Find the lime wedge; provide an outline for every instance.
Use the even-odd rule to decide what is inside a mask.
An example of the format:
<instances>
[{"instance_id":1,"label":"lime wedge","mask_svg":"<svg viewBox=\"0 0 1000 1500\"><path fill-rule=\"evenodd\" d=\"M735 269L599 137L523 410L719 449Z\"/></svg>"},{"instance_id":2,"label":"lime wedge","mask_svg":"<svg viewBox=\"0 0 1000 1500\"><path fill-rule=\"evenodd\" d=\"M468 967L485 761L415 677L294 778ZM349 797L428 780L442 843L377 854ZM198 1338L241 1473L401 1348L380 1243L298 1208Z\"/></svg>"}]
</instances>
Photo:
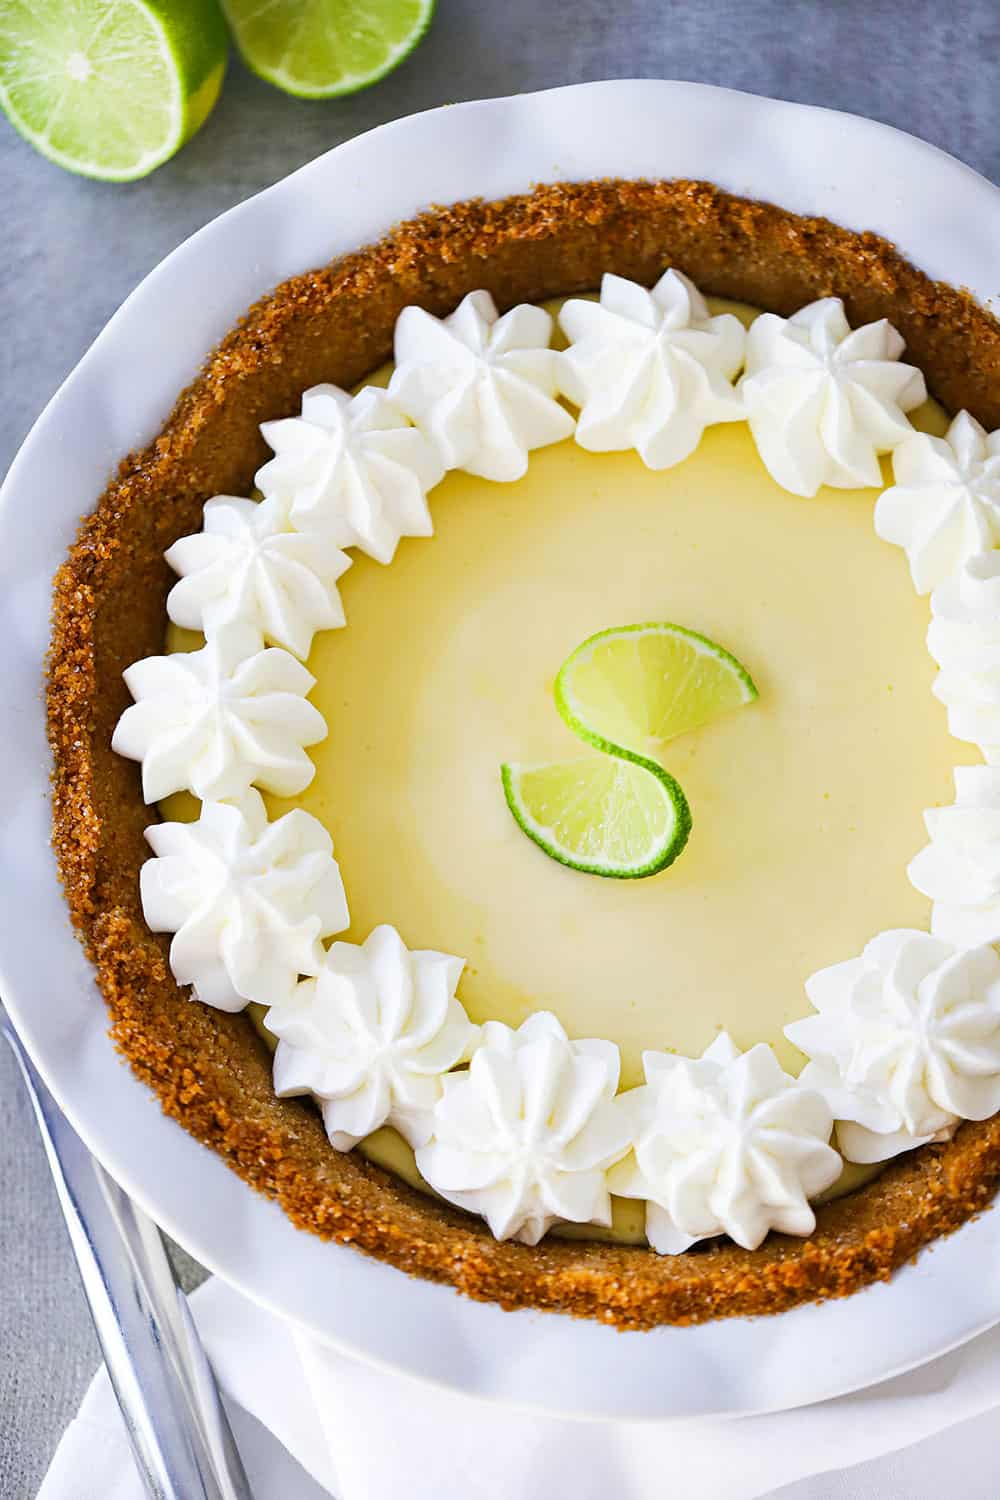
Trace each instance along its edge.
<instances>
[{"instance_id":1,"label":"lime wedge","mask_svg":"<svg viewBox=\"0 0 1000 1500\"><path fill-rule=\"evenodd\" d=\"M375 83L403 61L420 41L431 22L435 0L221 0L237 44L248 67L264 79L296 97L317 99L353 93Z\"/></svg>"},{"instance_id":2,"label":"lime wedge","mask_svg":"<svg viewBox=\"0 0 1000 1500\"><path fill-rule=\"evenodd\" d=\"M567 658L556 679L555 698L560 713L573 732L599 749L613 751L623 746L642 753L757 699L758 691L746 668L725 649L700 634L677 625L662 623L612 628L590 637Z\"/></svg>"},{"instance_id":3,"label":"lime wedge","mask_svg":"<svg viewBox=\"0 0 1000 1500\"><path fill-rule=\"evenodd\" d=\"M520 828L552 858L580 872L623 879L640 878L657 873L673 862L686 843L692 822L687 802L678 783L658 765L627 753L541 765L502 764L501 773L507 803Z\"/></svg>"},{"instance_id":4,"label":"lime wedge","mask_svg":"<svg viewBox=\"0 0 1000 1500\"><path fill-rule=\"evenodd\" d=\"M229 41L216 0L10 0L0 6L0 105L16 129L45 157L70 171L107 181L127 181L142 177L167 160L201 126L216 101L224 74Z\"/></svg>"}]
</instances>

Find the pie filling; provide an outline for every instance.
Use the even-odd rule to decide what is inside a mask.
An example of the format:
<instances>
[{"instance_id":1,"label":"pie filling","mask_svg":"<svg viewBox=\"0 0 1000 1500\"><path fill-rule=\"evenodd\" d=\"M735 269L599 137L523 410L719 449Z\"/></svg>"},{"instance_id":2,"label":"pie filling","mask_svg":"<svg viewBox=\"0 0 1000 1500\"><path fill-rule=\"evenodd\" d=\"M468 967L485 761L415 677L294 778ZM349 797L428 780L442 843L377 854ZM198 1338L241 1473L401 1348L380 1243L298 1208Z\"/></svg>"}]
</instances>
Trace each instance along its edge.
<instances>
[{"instance_id":1,"label":"pie filling","mask_svg":"<svg viewBox=\"0 0 1000 1500\"><path fill-rule=\"evenodd\" d=\"M484 478L437 413L456 393L434 368L434 329L420 358L399 353L389 393L448 473L429 486L434 538L405 532L388 567L357 544L358 471L338 481L336 465L293 482L282 445L302 437L286 422L265 494L290 506L285 526L351 549L351 566L335 582L350 629L318 628L305 662L316 684L301 691L326 723L326 738L300 736L316 772L300 790L264 795L270 826L295 809L330 833L350 917L322 931L336 985L301 958L281 997L254 991L226 956L246 915L186 879L180 845L153 851L174 861L172 894L146 906L152 927L189 936L174 973L208 1003L251 1008L256 1024L281 1036L279 1091L315 1096L336 1149L354 1146L415 1184L426 1161L433 1189L485 1216L495 1234L534 1241L547 1231L649 1241L667 1253L725 1232L751 1247L771 1228L809 1234L808 1202L852 1189L891 1156L949 1132L958 1118L984 1118L1000 1073L1000 1005L989 915L968 935L942 931L941 869L909 879L906 867L925 841L922 813L950 802L954 765L981 766L983 735L951 736L925 642L930 614L900 555L871 524L878 485L848 485L844 467L881 453L881 487L893 485L892 451L910 453L910 427L939 439L924 472L911 456L908 555L938 589L975 568L996 543L983 517L1000 494L988 447L954 455L965 479L944 476L946 414L865 375L857 389L837 364L837 350L871 331L803 338L809 358L762 366L802 385L794 397L762 371L759 423L712 416L690 454L655 469L639 455L640 431L674 432L673 406L709 398L686 384L722 314L753 326L754 309L714 300L701 315L693 296L678 341L688 362L668 396L656 383L618 419L636 440L599 453L557 433L557 418L498 399L510 433L553 422L520 477ZM672 620L725 645L753 674L760 700L659 747L656 758L683 786L694 820L689 843L674 864L645 880L606 880L565 868L526 839L503 802L500 761L551 762L587 753L553 706L554 674L578 643L610 625ZM187 739L138 678L128 684L147 717L123 752L148 762L214 756L211 802L231 810L245 804L226 753L189 724ZM446 981L441 954L465 961L452 993L472 1023L466 1043L401 1077L420 1046L437 1046L446 1022L412 1040L403 1011ZM999 698L975 651L975 577L959 603L956 701L980 724ZM988 882L966 841L949 848L963 912L989 905ZM836 486L792 494L779 438L805 473L819 451ZM610 1039L608 1086L567 1039ZM865 369L905 369L891 345L858 348ZM157 799L167 820L198 815L189 789ZM723 400L754 402L741 355ZM586 413L577 376L546 396ZM399 935L375 959L359 946L384 925ZM540 1011L556 1016L564 1034L517 1031ZM473 343L502 325L457 310ZM201 639L171 624L168 650L198 649ZM793 1030L812 1061L784 1032L810 1015L828 1032ZM618 320L649 307L619 289ZM258 631L243 656L276 646L273 630ZM280 751L280 779L293 777L296 753ZM981 827L988 795L977 791L970 821ZM869 959L866 943L908 935ZM964 482L973 498L931 499ZM513 363L537 391L548 377ZM296 694L290 667L273 693ZM761 1116L794 1098L797 1115ZM323 1007L345 1006L328 1033Z\"/></svg>"}]
</instances>

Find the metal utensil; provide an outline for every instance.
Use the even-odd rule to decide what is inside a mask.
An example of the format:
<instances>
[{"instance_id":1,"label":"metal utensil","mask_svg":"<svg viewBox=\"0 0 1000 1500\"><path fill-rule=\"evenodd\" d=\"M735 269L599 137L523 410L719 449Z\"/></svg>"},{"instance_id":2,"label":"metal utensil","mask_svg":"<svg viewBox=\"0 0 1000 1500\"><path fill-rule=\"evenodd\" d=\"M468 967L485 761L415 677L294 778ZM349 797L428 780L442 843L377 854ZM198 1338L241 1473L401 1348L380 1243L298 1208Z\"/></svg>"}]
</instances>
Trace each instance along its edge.
<instances>
[{"instance_id":1,"label":"metal utensil","mask_svg":"<svg viewBox=\"0 0 1000 1500\"><path fill-rule=\"evenodd\" d=\"M183 1293L177 1287L158 1228L96 1162L61 1112L31 1062L9 1018L0 1009L0 1028L15 1054L30 1097L111 1382L121 1409L136 1463L152 1500L254 1500L214 1378Z\"/></svg>"}]
</instances>

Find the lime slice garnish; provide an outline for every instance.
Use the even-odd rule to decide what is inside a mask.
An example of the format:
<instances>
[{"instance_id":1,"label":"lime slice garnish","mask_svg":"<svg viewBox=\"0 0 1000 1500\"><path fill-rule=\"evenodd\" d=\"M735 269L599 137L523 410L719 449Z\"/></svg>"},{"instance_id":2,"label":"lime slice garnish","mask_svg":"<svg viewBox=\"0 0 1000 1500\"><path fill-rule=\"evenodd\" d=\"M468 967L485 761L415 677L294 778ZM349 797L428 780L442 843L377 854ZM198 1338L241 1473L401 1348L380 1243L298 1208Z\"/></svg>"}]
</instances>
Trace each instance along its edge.
<instances>
[{"instance_id":1,"label":"lime slice garnish","mask_svg":"<svg viewBox=\"0 0 1000 1500\"><path fill-rule=\"evenodd\" d=\"M598 758L528 766L504 764L501 769L506 801L521 829L552 858L579 871L618 878L639 878L657 873L673 862L686 844L692 823L688 804L678 783L644 752L756 699L758 692L748 672L729 652L702 635L677 625L663 623L614 628L590 637L567 658L556 679L555 695L560 714L573 731L604 754Z\"/></svg>"},{"instance_id":2,"label":"lime slice garnish","mask_svg":"<svg viewBox=\"0 0 1000 1500\"><path fill-rule=\"evenodd\" d=\"M125 181L142 177L170 158L204 121L215 102L222 83L228 49L228 34L215 0L12 0L0 6L0 104L16 129L49 160L72 171L102 180Z\"/></svg>"},{"instance_id":3,"label":"lime slice garnish","mask_svg":"<svg viewBox=\"0 0 1000 1500\"><path fill-rule=\"evenodd\" d=\"M656 623L608 629L589 638L567 658L556 679L555 695L560 714L575 733L598 748L613 751L622 746L643 753L758 698L757 689L748 672L734 656L707 637L674 624Z\"/></svg>"},{"instance_id":4,"label":"lime slice garnish","mask_svg":"<svg viewBox=\"0 0 1000 1500\"><path fill-rule=\"evenodd\" d=\"M552 858L578 871L617 878L639 878L657 873L674 861L685 845L692 824L687 802L678 783L658 765L627 753L541 765L505 764L500 768L508 807L524 832Z\"/></svg>"},{"instance_id":5,"label":"lime slice garnish","mask_svg":"<svg viewBox=\"0 0 1000 1500\"><path fill-rule=\"evenodd\" d=\"M373 84L402 62L419 42L430 24L436 0L221 0L240 52L249 67L264 79L296 97L317 99L352 93Z\"/></svg>"}]
</instances>

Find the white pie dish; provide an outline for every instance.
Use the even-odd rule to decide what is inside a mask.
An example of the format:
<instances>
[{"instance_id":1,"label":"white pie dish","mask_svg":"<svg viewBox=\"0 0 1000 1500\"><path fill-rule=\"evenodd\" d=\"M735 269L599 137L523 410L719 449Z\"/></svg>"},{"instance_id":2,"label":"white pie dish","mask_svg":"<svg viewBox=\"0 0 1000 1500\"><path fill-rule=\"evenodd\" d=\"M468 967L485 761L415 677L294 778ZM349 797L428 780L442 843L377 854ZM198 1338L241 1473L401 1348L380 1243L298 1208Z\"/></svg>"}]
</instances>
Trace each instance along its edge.
<instances>
[{"instance_id":1,"label":"white pie dish","mask_svg":"<svg viewBox=\"0 0 1000 1500\"><path fill-rule=\"evenodd\" d=\"M168 258L128 300L36 424L4 486L0 525L0 615L9 645L9 731L1 750L5 809L0 824L0 867L14 872L0 918L0 988L40 1068L77 1127L115 1176L192 1252L244 1291L353 1353L481 1395L576 1415L654 1418L776 1409L853 1389L931 1357L1000 1319L1000 1216L989 1212L893 1279L849 1300L762 1319L622 1336L600 1326L532 1313L503 1314L301 1233L171 1121L122 1065L106 1036L102 1003L68 923L48 848L47 753L40 688L51 579L83 512L91 508L119 457L152 436L204 355L251 301L279 280L366 242L428 204L521 191L540 180L610 176L703 176L731 190L884 234L923 270L989 298L1000 193L969 170L918 141L862 120L693 85L645 82L597 84L443 110L385 127L330 154L209 226Z\"/></svg>"}]
</instances>

